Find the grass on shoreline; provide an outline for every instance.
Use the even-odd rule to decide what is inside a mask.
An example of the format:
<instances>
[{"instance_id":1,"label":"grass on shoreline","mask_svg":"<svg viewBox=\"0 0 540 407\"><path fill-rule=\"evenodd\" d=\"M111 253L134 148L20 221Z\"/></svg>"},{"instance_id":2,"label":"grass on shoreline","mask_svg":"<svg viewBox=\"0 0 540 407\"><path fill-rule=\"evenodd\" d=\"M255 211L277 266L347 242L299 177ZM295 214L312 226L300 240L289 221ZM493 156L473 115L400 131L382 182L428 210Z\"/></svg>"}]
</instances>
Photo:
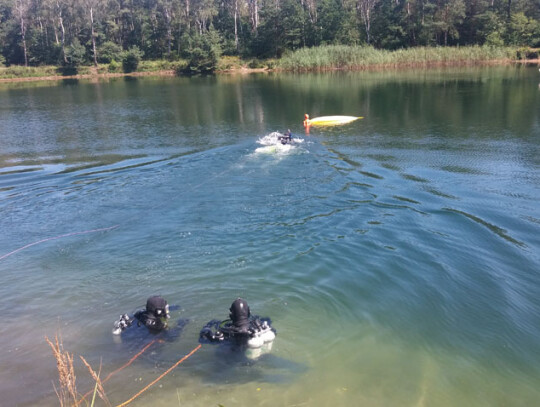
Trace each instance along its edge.
<instances>
[{"instance_id":1,"label":"grass on shoreline","mask_svg":"<svg viewBox=\"0 0 540 407\"><path fill-rule=\"evenodd\" d=\"M216 72L233 72L266 71L270 70L300 72L332 70L340 69L355 70L408 67L422 67L456 65L472 65L492 63L506 63L519 60L524 55L534 55L538 58L538 51L508 47L473 46L463 47L419 47L394 51L378 50L372 47L362 46L329 45L311 48L305 48L286 54L279 60L259 60L255 59L243 60L237 57L225 56L221 57ZM0 80L9 81L51 78L62 78L61 70L55 66L26 67L20 66L0 67ZM187 64L182 60L176 61L159 60L155 61L141 61L135 74L167 73L172 75L179 66ZM124 75L114 64L102 64L97 67L91 66L80 66L76 76L119 76Z\"/></svg>"},{"instance_id":2,"label":"grass on shoreline","mask_svg":"<svg viewBox=\"0 0 540 407\"><path fill-rule=\"evenodd\" d=\"M337 45L331 45L314 48L304 48L284 56L279 62L279 68L288 71L316 71L338 69L358 70L371 68L384 67L416 66L421 67L448 65L464 65L486 63L492 61L517 61L517 49L508 47L471 46L467 47L418 47L393 51L377 50L372 47L356 47Z\"/></svg>"}]
</instances>

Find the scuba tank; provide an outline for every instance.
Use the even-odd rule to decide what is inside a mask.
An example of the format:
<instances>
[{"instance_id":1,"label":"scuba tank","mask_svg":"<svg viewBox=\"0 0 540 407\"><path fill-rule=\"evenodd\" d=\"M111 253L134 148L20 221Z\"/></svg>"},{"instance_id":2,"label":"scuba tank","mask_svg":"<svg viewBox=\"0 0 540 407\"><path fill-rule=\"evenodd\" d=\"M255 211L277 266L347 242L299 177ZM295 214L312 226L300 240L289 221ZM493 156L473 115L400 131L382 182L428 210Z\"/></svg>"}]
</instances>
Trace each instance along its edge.
<instances>
[{"instance_id":1,"label":"scuba tank","mask_svg":"<svg viewBox=\"0 0 540 407\"><path fill-rule=\"evenodd\" d=\"M276 336L275 331L269 324L266 320L262 321L258 319L254 320L251 328L250 329L250 337L247 342L247 346L250 348L259 348L268 343L273 341Z\"/></svg>"}]
</instances>

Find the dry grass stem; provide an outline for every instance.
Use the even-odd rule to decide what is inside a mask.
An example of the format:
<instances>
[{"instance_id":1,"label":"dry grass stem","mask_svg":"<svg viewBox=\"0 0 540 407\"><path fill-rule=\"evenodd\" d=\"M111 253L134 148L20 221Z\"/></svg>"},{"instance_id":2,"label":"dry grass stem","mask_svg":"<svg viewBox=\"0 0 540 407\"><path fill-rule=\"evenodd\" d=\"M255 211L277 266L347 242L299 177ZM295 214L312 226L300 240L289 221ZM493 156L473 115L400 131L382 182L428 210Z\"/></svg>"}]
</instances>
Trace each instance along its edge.
<instances>
[{"instance_id":1,"label":"dry grass stem","mask_svg":"<svg viewBox=\"0 0 540 407\"><path fill-rule=\"evenodd\" d=\"M47 336L46 339L52 350L57 363L57 368L59 375L59 389L54 386L57 395L60 402L60 407L77 405L78 395L76 385L76 378L73 363L73 355L63 349L62 339L57 335L55 335L55 343L51 342Z\"/></svg>"},{"instance_id":2,"label":"dry grass stem","mask_svg":"<svg viewBox=\"0 0 540 407\"><path fill-rule=\"evenodd\" d=\"M100 365L99 372L97 373L93 370L89 363L83 358L85 357L80 356L80 357L82 361L88 369L89 371L96 383L96 389L97 393L102 400L109 406L111 405L107 397L106 396L103 386L103 384L99 376L100 376L101 368L101 362Z\"/></svg>"}]
</instances>

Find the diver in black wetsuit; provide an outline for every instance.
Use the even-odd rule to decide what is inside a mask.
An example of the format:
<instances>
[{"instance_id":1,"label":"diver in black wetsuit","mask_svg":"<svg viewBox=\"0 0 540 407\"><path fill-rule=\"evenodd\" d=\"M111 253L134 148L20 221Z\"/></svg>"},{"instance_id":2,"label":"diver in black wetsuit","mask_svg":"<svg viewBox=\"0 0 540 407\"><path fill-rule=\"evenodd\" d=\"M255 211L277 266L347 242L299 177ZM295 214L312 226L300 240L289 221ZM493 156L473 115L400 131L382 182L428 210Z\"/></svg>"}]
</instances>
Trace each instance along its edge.
<instances>
[{"instance_id":1,"label":"diver in black wetsuit","mask_svg":"<svg viewBox=\"0 0 540 407\"><path fill-rule=\"evenodd\" d=\"M288 131L282 135L280 135L279 134L278 139L283 145L292 143L292 135L290 129L288 129Z\"/></svg>"},{"instance_id":2,"label":"diver in black wetsuit","mask_svg":"<svg viewBox=\"0 0 540 407\"><path fill-rule=\"evenodd\" d=\"M251 351L248 357L257 357L261 354L270 351L274 339L276 335L275 329L271 327L271 322L269 318L261 318L251 315L250 308L245 300L238 298L232 304L229 310L230 319L222 321L216 320L212 320L204 326L200 333L199 343L214 343L227 342L239 348Z\"/></svg>"},{"instance_id":3,"label":"diver in black wetsuit","mask_svg":"<svg viewBox=\"0 0 540 407\"><path fill-rule=\"evenodd\" d=\"M166 300L159 296L151 296L147 301L145 310L140 310L135 313L131 319L127 314L121 315L119 320L114 323L113 334L118 335L122 333L125 329L129 327L137 320L137 326L143 325L147 327L151 332L156 333L166 329L168 326L167 321L170 317L169 312L169 306Z\"/></svg>"}]
</instances>

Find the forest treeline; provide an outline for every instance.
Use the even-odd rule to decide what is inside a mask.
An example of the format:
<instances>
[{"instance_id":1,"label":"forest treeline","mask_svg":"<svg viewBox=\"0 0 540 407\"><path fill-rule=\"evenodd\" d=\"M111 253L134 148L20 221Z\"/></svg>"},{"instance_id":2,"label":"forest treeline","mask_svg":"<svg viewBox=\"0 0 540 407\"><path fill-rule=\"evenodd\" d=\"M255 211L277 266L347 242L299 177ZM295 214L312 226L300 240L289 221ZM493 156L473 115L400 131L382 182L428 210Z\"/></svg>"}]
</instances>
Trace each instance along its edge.
<instances>
[{"instance_id":1,"label":"forest treeline","mask_svg":"<svg viewBox=\"0 0 540 407\"><path fill-rule=\"evenodd\" d=\"M421 46L506 45L540 47L540 0L177 0L0 0L0 64L33 66L44 65L73 66L79 64L113 63L131 57L136 61L141 58L149 60L189 58L201 54L237 55L246 58L279 58L287 51L324 45L369 45L379 49L393 50Z\"/></svg>"}]
</instances>

